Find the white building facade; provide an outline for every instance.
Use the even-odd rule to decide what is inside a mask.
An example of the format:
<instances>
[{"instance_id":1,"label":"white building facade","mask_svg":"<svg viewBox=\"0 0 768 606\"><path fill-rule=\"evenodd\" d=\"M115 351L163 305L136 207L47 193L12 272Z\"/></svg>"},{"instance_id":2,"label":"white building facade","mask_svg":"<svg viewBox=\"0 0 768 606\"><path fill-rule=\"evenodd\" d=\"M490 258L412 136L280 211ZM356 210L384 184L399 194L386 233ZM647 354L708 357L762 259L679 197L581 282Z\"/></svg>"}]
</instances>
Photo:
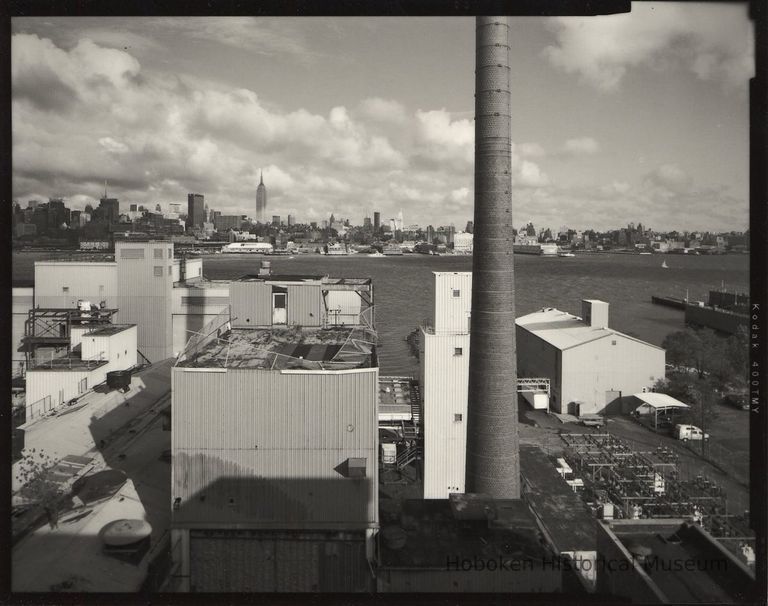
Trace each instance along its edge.
<instances>
[{"instance_id":1,"label":"white building facade","mask_svg":"<svg viewBox=\"0 0 768 606\"><path fill-rule=\"evenodd\" d=\"M420 352L420 375L423 403L424 459L424 499L447 499L450 493L465 491L466 436L469 367L470 321L472 277L471 272L433 272L434 278L433 290L434 310L432 323L421 327Z\"/></svg>"}]
</instances>

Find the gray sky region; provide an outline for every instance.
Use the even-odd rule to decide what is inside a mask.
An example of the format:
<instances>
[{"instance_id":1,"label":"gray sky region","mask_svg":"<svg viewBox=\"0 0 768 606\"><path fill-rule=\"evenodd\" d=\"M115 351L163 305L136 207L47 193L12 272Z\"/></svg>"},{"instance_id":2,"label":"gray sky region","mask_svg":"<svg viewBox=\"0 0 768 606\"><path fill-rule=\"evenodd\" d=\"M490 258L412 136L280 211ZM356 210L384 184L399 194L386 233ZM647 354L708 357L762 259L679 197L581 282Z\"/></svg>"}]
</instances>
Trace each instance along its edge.
<instances>
[{"instance_id":1,"label":"gray sky region","mask_svg":"<svg viewBox=\"0 0 768 606\"><path fill-rule=\"evenodd\" d=\"M269 193L268 214L295 215L300 221L319 220L332 213L359 223L375 209L388 218L402 209L406 224L463 224L472 217L473 168L474 18L64 18L42 17L12 20L13 192L17 201L63 195L75 209L100 198L106 178L111 196L141 204L184 202L188 192L204 193L208 205L227 214L253 214L260 169ZM634 3L630 14L579 18L510 18L513 89L513 197L516 226L531 221L538 226L608 229L640 221L655 229L745 230L748 225L748 80L753 74L753 29L744 4Z\"/></svg>"}]
</instances>

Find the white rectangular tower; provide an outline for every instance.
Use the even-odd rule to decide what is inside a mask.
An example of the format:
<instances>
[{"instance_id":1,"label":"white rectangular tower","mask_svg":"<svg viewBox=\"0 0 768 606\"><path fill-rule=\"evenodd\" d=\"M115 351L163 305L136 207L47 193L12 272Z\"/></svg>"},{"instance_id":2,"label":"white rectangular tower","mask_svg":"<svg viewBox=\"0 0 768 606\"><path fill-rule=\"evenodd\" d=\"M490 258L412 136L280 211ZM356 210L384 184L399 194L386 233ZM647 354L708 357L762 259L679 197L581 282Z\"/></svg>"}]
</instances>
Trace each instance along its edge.
<instances>
[{"instance_id":1,"label":"white rectangular tower","mask_svg":"<svg viewBox=\"0 0 768 606\"><path fill-rule=\"evenodd\" d=\"M472 274L468 272L434 272L434 309L432 326L422 326L420 343L421 379L423 404L424 458L424 499L447 499L451 492L465 492L467 402L468 398L469 354L470 335L469 329L472 283Z\"/></svg>"}]
</instances>

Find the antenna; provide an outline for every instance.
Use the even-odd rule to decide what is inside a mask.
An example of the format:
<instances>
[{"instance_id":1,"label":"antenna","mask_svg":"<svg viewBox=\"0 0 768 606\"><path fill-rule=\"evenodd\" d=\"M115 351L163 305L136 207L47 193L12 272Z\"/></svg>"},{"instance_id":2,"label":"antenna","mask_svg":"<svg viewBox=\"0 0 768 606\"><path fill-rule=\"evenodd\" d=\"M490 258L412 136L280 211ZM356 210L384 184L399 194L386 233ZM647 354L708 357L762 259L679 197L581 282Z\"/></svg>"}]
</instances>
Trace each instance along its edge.
<instances>
[{"instance_id":1,"label":"antenna","mask_svg":"<svg viewBox=\"0 0 768 606\"><path fill-rule=\"evenodd\" d=\"M105 182L104 187L105 187L104 192L104 197L106 200L107 196L107 181L105 178Z\"/></svg>"}]
</instances>

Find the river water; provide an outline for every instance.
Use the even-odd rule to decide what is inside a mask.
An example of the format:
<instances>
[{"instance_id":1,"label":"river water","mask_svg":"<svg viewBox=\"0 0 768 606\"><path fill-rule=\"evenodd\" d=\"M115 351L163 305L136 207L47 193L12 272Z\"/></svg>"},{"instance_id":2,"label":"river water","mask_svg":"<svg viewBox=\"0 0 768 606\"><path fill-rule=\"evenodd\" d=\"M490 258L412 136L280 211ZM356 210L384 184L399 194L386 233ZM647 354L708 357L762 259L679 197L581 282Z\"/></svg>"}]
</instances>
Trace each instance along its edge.
<instances>
[{"instance_id":1,"label":"river water","mask_svg":"<svg viewBox=\"0 0 768 606\"><path fill-rule=\"evenodd\" d=\"M695 256L679 255L583 254L568 258L548 258L530 255L515 255L516 287L516 313L520 316L544 307L553 307L581 316L581 298L600 299L609 302L609 325L613 328L659 346L668 333L684 328L683 311L651 304L651 295L684 297L687 289L691 299L706 300L708 291L725 286L729 291L749 292L749 257L744 255ZM268 257L276 274L326 274L338 277L371 277L374 285L376 326L379 334L379 361L383 375L418 374L418 362L411 354L404 338L433 312L429 287L433 271L471 271L471 256L443 256L407 255L396 257L370 257L361 254L349 256L298 255L294 257ZM204 257L204 274L211 279L233 279L248 273L256 273L263 256L212 255ZM38 253L15 253L13 268L14 282L31 280L33 276L33 261L50 256ZM669 269L660 266L665 258Z\"/></svg>"}]
</instances>

